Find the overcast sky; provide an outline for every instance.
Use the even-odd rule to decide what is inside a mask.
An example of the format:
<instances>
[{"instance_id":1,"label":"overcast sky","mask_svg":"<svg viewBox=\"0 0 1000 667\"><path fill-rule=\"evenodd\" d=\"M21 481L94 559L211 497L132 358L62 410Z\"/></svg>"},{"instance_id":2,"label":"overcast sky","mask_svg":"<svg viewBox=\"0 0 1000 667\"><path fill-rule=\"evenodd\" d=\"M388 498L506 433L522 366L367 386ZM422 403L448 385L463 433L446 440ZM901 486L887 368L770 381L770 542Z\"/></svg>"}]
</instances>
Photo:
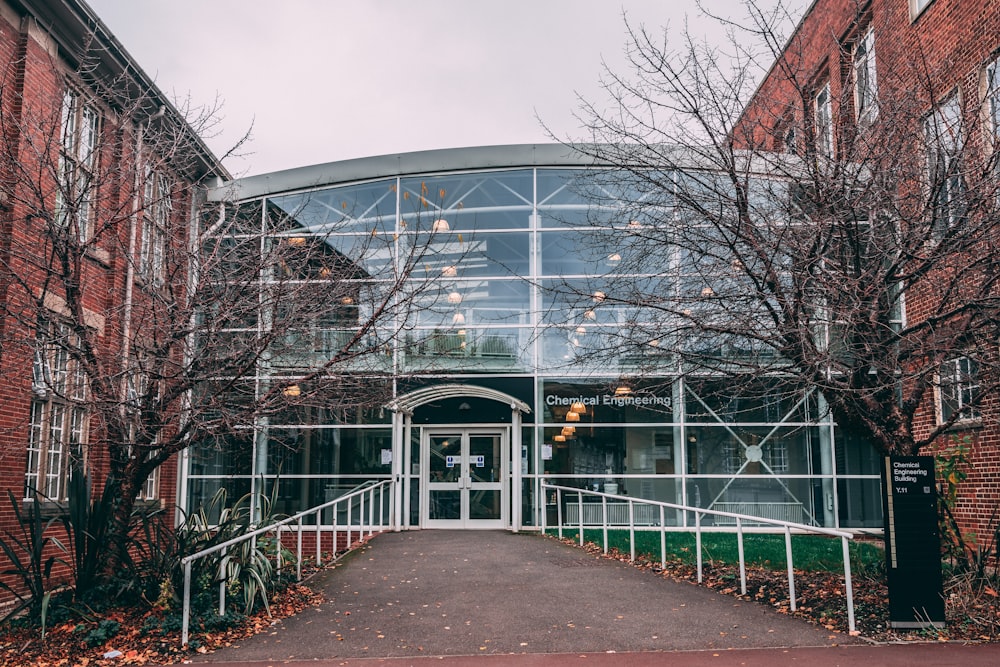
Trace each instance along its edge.
<instances>
[{"instance_id":1,"label":"overcast sky","mask_svg":"<svg viewBox=\"0 0 1000 667\"><path fill-rule=\"evenodd\" d=\"M220 136L205 138L219 155L252 125L252 139L243 158L226 160L227 167L238 176L351 158L450 147L550 141L540 119L560 138L584 138L573 113L579 106L577 96L601 102L599 81L603 60L618 71L624 70L625 14L633 24L679 31L687 15L704 34L710 26L698 22L695 0L418 0L325 1L321 0L87 0L127 50L168 96L204 105L222 101ZM713 9L742 16L738 0L709 0Z\"/></svg>"}]
</instances>

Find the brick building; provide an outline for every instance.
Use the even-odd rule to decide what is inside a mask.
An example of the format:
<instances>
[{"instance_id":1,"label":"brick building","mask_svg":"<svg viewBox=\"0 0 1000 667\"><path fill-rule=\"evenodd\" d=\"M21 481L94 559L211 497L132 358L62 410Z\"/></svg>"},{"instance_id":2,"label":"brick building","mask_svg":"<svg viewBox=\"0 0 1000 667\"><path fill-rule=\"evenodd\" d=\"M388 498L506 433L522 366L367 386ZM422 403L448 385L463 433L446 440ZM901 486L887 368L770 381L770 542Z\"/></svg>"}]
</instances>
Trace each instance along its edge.
<instances>
[{"instance_id":1,"label":"brick building","mask_svg":"<svg viewBox=\"0 0 1000 667\"><path fill-rule=\"evenodd\" d=\"M964 221L964 211L974 195L995 202L1000 142L1000 4L993 0L819 0L812 3L746 108L736 128L736 138L750 148L794 153L817 161L872 163L891 155L899 194L912 200L945 231ZM996 396L980 396L975 407L963 408L963 402L977 394L976 362L959 357L942 366L940 376L954 376L956 392L946 391L944 382L923 405L917 429L927 435L958 409L967 411L935 441L939 447L969 444L968 479L961 485L956 515L964 528L985 537L995 529L996 509L1000 501L1000 450ZM906 293L906 317L911 323L929 317L938 296L933 286Z\"/></svg>"},{"instance_id":2,"label":"brick building","mask_svg":"<svg viewBox=\"0 0 1000 667\"><path fill-rule=\"evenodd\" d=\"M163 293L184 284L187 237L202 186L228 175L183 116L132 59L84 2L0 1L0 493L0 530L16 530L16 520L6 494L29 508L35 501L34 488L43 507L67 499L69 470L74 464L89 472L95 489L100 489L109 465L109 433L128 438L103 404L117 393L126 398L143 393L142 347L156 345L156 314L163 311ZM171 460L148 476L136 495L147 502L171 504L176 496L176 464Z\"/></svg>"},{"instance_id":3,"label":"brick building","mask_svg":"<svg viewBox=\"0 0 1000 667\"><path fill-rule=\"evenodd\" d=\"M251 456L215 449L200 458L157 466L134 495L154 504L195 503L221 487L244 492L259 480L293 472L295 479L283 486L280 510L293 513L370 479L400 478L407 489L400 499L405 527L536 527L548 506L537 490L542 477L626 492L636 497L731 510L862 530L881 526L877 462L872 450L810 401L713 394L662 366L650 387L621 384L661 362L658 336L645 342L642 353L599 364L578 352L603 334L618 335L629 314L604 298L605 266L620 266L623 254L612 248L596 260L586 252L588 201L574 195L592 162L559 146L465 149L320 165L226 183L230 177L189 125L84 3L77 0L0 0L0 179L0 489L27 505L33 488L54 500L65 500L70 466L82 462L98 486L123 442L153 456L157 440L128 430L120 414L149 392L151 349L169 310L165 294L186 289L189 232L197 223L203 187L212 211L224 211L235 191L257 220L271 216L317 234L327 228L365 248L380 228L407 239L403 215L430 191L441 194L430 231L480 235L477 246L438 252L440 290L427 290L406 340L389 338L375 347L405 373L421 374L428 384L402 386L384 407L350 419L321 413L257 432ZM931 160L953 166L954 146L992 175L1000 116L1000 14L996 0L816 0L744 113L736 134L748 146L827 159L891 145L888 119L910 118L911 139L930 129L938 140ZM948 434L970 438L972 467L958 508L966 527L982 531L1000 494L995 401L965 411ZM937 393L921 413L926 433L976 391L970 366L954 358L952 393ZM352 322L337 320L315 328L312 343L289 358L328 358ZM472 446L485 448L475 458L489 473L480 506L470 506L470 488L456 479L438 482L432 473L470 473ZM902 146L924 170L927 141ZM8 504L0 500L0 530L16 527ZM907 294L908 317L921 317L921 294ZM579 277L571 294L550 287L567 274ZM277 234L288 247L303 243L303 230ZM617 397L618 387L644 391L642 403ZM955 193L945 188L935 200L947 215ZM554 320L543 312L548 299L571 320ZM370 276L386 266L387 251L370 258ZM356 314L358 293L337 300ZM277 378L287 385L303 370L296 366ZM484 192L476 207L456 195ZM916 173L901 187L921 191Z\"/></svg>"}]
</instances>

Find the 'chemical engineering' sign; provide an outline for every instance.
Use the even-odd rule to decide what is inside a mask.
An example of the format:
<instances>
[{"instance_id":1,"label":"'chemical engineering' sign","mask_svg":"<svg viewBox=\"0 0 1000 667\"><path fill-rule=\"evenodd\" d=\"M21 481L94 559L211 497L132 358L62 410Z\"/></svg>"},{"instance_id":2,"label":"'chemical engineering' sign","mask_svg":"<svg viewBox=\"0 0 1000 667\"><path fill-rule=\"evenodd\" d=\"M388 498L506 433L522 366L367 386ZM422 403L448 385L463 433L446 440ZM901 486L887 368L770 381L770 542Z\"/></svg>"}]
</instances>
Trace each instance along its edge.
<instances>
[{"instance_id":1,"label":"'chemical engineering' sign","mask_svg":"<svg viewBox=\"0 0 1000 667\"><path fill-rule=\"evenodd\" d=\"M589 408L599 406L618 407L659 408L668 410L671 406L671 398L649 394L634 394L622 395L606 394L586 396L575 396L571 397L549 394L545 396L545 404L549 406L569 407L576 403L580 403Z\"/></svg>"}]
</instances>

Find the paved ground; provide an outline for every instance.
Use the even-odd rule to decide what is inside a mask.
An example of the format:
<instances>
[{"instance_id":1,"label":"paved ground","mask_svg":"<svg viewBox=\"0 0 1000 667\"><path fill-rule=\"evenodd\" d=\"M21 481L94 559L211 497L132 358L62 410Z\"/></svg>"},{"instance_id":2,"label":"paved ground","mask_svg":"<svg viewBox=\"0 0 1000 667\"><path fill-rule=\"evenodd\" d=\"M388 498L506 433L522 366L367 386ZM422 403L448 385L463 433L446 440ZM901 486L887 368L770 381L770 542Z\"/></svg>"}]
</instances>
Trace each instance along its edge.
<instances>
[{"instance_id":1,"label":"paved ground","mask_svg":"<svg viewBox=\"0 0 1000 667\"><path fill-rule=\"evenodd\" d=\"M416 531L381 535L312 582L324 590L327 603L277 624L273 631L245 640L242 645L199 657L195 661L263 666L293 661L320 661L324 665L417 664L425 662L464 664L476 656L476 664L485 667L516 665L592 665L713 664L762 665L810 663L810 667L861 662L880 665L959 664L966 666L1000 664L1000 646L870 646L861 641L690 584L674 582L536 535L470 531Z\"/></svg>"}]
</instances>

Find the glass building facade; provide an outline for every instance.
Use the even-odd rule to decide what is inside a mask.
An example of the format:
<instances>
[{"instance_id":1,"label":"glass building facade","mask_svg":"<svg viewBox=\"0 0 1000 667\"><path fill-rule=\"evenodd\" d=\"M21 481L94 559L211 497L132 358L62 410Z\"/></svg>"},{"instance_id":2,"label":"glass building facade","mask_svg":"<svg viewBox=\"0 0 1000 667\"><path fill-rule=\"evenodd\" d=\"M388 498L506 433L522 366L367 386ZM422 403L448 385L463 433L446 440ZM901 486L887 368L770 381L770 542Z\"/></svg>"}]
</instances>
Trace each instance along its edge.
<instances>
[{"instance_id":1,"label":"glass building facade","mask_svg":"<svg viewBox=\"0 0 1000 667\"><path fill-rule=\"evenodd\" d=\"M639 224L607 197L594 201L591 166L561 146L513 146L439 151L302 168L228 184L213 195L259 211L263 226L288 243L308 235L357 268L356 286L335 296L344 306L339 316L299 335L285 358L278 352L260 371L263 377L295 372L352 335L355 322L367 320L365 293L397 289L399 310L388 324L367 333L382 354L364 370L371 382L383 382L389 398L371 409L311 408L234 435L244 446L190 453L183 482L189 503L196 504L224 485L232 493L246 492L259 480L280 479L279 511L289 513L320 504L370 479L399 479L404 525L414 528L451 527L527 528L538 526L552 499L538 496L539 480L663 501L819 525L861 529L882 527L877 452L832 422L821 395L764 376L742 384L708 373L681 372L665 343L653 338L641 346L615 344L643 316L641 306L610 302L605 292L631 280L668 297L686 287L681 253L643 259L648 270L623 276L618 267L628 265L627 227ZM678 527L694 518L679 513L666 519ZM412 266L400 290L400 266Z\"/></svg>"}]
</instances>

